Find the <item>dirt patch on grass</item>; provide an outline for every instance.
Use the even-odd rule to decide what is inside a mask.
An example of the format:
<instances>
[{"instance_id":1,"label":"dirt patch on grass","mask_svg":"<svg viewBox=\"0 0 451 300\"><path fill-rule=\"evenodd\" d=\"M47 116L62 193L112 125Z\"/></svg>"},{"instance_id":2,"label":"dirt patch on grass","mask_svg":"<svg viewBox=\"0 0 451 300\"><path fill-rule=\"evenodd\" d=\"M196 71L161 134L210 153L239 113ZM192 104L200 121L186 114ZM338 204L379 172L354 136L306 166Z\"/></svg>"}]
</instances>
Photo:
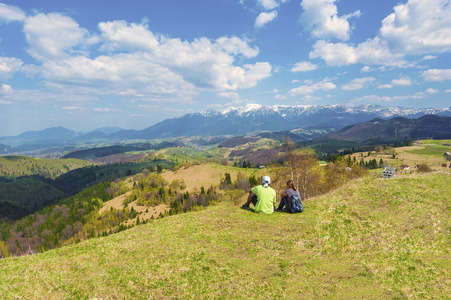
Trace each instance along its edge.
<instances>
[{"instance_id":1,"label":"dirt patch on grass","mask_svg":"<svg viewBox=\"0 0 451 300\"><path fill-rule=\"evenodd\" d=\"M118 209L122 209L124 208L123 201L133 192L131 191L124 194L114 198L111 200L104 203L103 207L99 210L99 214L100 214L111 209L111 208Z\"/></svg>"},{"instance_id":2,"label":"dirt patch on grass","mask_svg":"<svg viewBox=\"0 0 451 300\"><path fill-rule=\"evenodd\" d=\"M171 208L168 205L164 204L159 205L154 207L150 206L138 206L137 201L134 201L128 204L128 206L131 209L132 208L139 213L140 220L144 220L151 219L153 215L154 219L155 219L161 214L159 213L163 214ZM99 210L99 214L109 210L112 208L120 210L124 208L123 201L133 192L131 191L124 194L114 198L107 202L105 202L103 207ZM128 220L125 223L125 225L134 224L136 223L136 218Z\"/></svg>"}]
</instances>

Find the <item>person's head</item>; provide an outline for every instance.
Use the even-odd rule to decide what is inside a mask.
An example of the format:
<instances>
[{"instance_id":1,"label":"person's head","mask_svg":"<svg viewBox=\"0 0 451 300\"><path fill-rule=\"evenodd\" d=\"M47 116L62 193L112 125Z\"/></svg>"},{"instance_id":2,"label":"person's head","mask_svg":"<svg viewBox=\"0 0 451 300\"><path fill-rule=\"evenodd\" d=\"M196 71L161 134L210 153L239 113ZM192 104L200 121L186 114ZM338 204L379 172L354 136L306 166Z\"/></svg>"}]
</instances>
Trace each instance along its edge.
<instances>
[{"instance_id":1,"label":"person's head","mask_svg":"<svg viewBox=\"0 0 451 300\"><path fill-rule=\"evenodd\" d=\"M264 187L266 187L270 185L270 181L271 181L269 176L264 176L262 179L263 188Z\"/></svg>"},{"instance_id":2,"label":"person's head","mask_svg":"<svg viewBox=\"0 0 451 300\"><path fill-rule=\"evenodd\" d=\"M290 179L290 180L287 181L287 187L292 189L295 190L296 190L294 181Z\"/></svg>"}]
</instances>

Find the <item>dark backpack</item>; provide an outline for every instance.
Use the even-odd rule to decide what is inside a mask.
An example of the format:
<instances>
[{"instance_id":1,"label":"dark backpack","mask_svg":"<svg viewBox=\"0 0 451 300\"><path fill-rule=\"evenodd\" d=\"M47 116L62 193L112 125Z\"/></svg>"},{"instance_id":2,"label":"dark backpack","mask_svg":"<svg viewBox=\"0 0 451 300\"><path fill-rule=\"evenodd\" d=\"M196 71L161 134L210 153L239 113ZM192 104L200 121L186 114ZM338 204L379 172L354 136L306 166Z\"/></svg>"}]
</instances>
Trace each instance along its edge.
<instances>
[{"instance_id":1,"label":"dark backpack","mask_svg":"<svg viewBox=\"0 0 451 300\"><path fill-rule=\"evenodd\" d=\"M289 210L290 213L294 213L303 212L303 206L300 199L298 192L292 193L288 190L288 191L291 195L291 206Z\"/></svg>"}]
</instances>

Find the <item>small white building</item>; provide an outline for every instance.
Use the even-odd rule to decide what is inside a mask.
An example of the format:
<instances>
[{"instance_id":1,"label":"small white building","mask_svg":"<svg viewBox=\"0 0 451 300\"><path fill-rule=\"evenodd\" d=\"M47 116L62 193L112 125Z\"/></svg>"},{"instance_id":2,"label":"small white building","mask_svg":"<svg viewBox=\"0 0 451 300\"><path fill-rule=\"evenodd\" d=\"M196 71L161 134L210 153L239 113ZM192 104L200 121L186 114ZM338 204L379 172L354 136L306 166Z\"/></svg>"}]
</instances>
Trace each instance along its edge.
<instances>
[{"instance_id":1,"label":"small white building","mask_svg":"<svg viewBox=\"0 0 451 300\"><path fill-rule=\"evenodd\" d=\"M387 178L392 178L396 176L396 168L392 167L385 167L385 168L382 173L382 177Z\"/></svg>"}]
</instances>

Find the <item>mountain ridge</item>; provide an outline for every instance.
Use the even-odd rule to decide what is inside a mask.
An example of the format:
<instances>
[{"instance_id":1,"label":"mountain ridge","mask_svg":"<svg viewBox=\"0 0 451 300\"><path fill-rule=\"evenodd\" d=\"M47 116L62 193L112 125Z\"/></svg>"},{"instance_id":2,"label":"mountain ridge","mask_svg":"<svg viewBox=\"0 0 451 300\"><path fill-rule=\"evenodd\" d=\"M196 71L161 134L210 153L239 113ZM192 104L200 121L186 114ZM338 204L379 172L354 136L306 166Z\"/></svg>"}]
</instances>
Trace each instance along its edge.
<instances>
[{"instance_id":1,"label":"mountain ridge","mask_svg":"<svg viewBox=\"0 0 451 300\"><path fill-rule=\"evenodd\" d=\"M61 143L76 141L85 141L97 139L119 140L124 139L148 139L171 138L183 136L222 135L242 135L259 132L288 131L296 129L326 129L331 131L340 130L345 127L368 121L376 118L387 119L395 117L418 118L427 115L451 116L451 107L445 108L428 108L418 109L399 107L388 107L376 105L362 105L355 107L349 107L342 105L298 105L294 106L282 105L267 106L255 104L251 104L236 108L229 108L222 110L205 110L162 121L142 130L120 130L116 127L112 130L95 130L85 133L78 133L60 126L37 131L29 131L13 137L0 137L0 144L15 146L24 144L50 142Z\"/></svg>"},{"instance_id":2,"label":"mountain ridge","mask_svg":"<svg viewBox=\"0 0 451 300\"><path fill-rule=\"evenodd\" d=\"M326 134L318 139L333 139L354 142L362 142L370 139L385 138L396 138L417 139L421 138L442 139L447 139L451 138L451 117L447 117L434 115L426 115L416 119L410 119L402 117L396 117L386 120L378 118L365 122L354 125L348 126L337 132Z\"/></svg>"}]
</instances>

